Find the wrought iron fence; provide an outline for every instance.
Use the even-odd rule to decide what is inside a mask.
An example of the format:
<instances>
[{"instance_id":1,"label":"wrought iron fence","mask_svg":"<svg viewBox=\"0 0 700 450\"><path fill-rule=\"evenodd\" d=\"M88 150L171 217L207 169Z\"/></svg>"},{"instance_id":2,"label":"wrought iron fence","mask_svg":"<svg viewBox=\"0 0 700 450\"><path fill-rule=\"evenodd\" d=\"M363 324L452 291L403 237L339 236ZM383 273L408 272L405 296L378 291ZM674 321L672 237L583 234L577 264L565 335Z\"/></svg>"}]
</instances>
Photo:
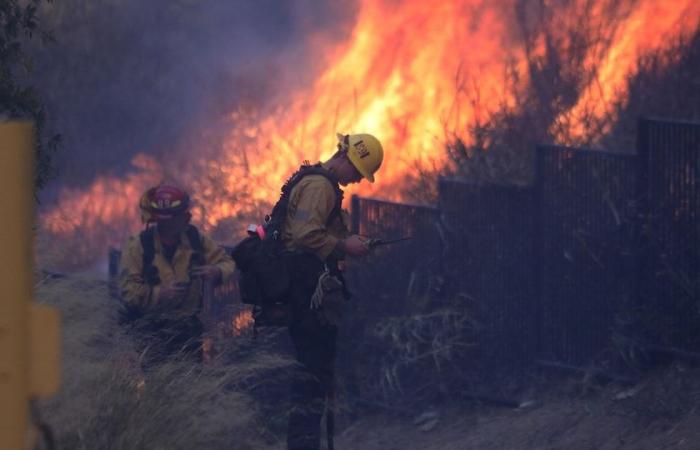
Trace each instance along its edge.
<instances>
[{"instance_id":1,"label":"wrought iron fence","mask_svg":"<svg viewBox=\"0 0 700 450\"><path fill-rule=\"evenodd\" d=\"M535 325L535 283L533 258L534 226L532 210L532 188L515 186L482 185L444 178L439 180L439 206L442 222L449 244L445 253L444 272L453 290L452 294L464 299L464 307L472 310L479 324L478 340L482 351L502 364L506 361L517 363L532 357L537 343L532 331Z\"/></svg>"},{"instance_id":2,"label":"wrought iron fence","mask_svg":"<svg viewBox=\"0 0 700 450\"><path fill-rule=\"evenodd\" d=\"M647 314L645 338L666 345L680 346L685 349L700 350L700 305L698 301L700 274L700 221L700 124L643 119L639 125L638 152L640 156L638 192L642 223L639 276L639 296L640 308Z\"/></svg>"},{"instance_id":3,"label":"wrought iron fence","mask_svg":"<svg viewBox=\"0 0 700 450\"><path fill-rule=\"evenodd\" d=\"M616 335L632 335L648 345L672 345L684 350L700 351L700 305L698 301L700 272L700 125L643 119L639 125L638 155L549 146L538 146L533 186L479 185L447 178L439 179L439 199L437 207L410 205L353 196L351 221L353 232L366 236L387 239L411 236L412 240L375 252L366 264L347 273L357 297L363 301L353 304L353 324L375 323L377 315L421 313L411 309L422 303L405 301L423 297L457 298L463 307L474 311L481 325L480 343L495 359L521 362L543 357L574 365L586 364L610 347ZM231 284L214 304L224 309L235 303L236 286ZM117 276L119 253L110 253L110 275ZM222 309L213 309L211 314L222 315Z\"/></svg>"},{"instance_id":4,"label":"wrought iron fence","mask_svg":"<svg viewBox=\"0 0 700 450\"><path fill-rule=\"evenodd\" d=\"M440 232L437 226L438 210L434 207L404 204L354 196L352 200L351 219L353 232L369 237L389 240L409 236L410 240L377 250L371 257L366 270L356 270L349 275L357 279L352 284L359 297L367 298L382 299L384 309L399 312L405 308L407 297L423 295L431 289L431 275L439 271ZM377 314L370 307L366 314Z\"/></svg>"},{"instance_id":5,"label":"wrought iron fence","mask_svg":"<svg viewBox=\"0 0 700 450\"><path fill-rule=\"evenodd\" d=\"M417 241L421 241L421 233L432 227L438 211L435 207L392 202L357 196L353 196L351 202L351 210L352 232L365 236L387 238L401 236L410 236L415 237Z\"/></svg>"},{"instance_id":6,"label":"wrought iron fence","mask_svg":"<svg viewBox=\"0 0 700 450\"><path fill-rule=\"evenodd\" d=\"M399 234L428 223L439 239L429 244L439 248L435 264L451 289L450 295L462 299L462 306L476 317L480 325L478 340L484 354L499 362L522 363L540 357L576 364L587 362L609 345L618 310L634 291L633 206L636 161L635 156L558 147L540 147L538 151L537 181L534 186L513 186L471 183L452 179L440 179L438 208L418 209L412 206L354 198L354 228L367 235L385 232ZM363 284L381 293L397 286L406 286L407 279L391 276L391 286L383 285L385 276ZM404 256L396 260L399 267L416 267ZM419 255L430 255L427 247Z\"/></svg>"},{"instance_id":7,"label":"wrought iron fence","mask_svg":"<svg viewBox=\"0 0 700 450\"><path fill-rule=\"evenodd\" d=\"M350 391L358 384L377 385L375 393L386 393L384 384L395 386L405 382L412 387L420 383L414 376L424 368L417 369L415 365L430 364L432 358L421 358L408 363L404 360L406 351L422 354L426 346L430 352L435 342L435 335L426 331L439 319L429 315L437 308L434 301L439 290L440 256L441 243L437 208L389 202L366 198L352 197L352 231L368 237L386 239L409 237L413 239L373 250L361 263L349 263L346 276L352 297L347 305L352 314L346 314L340 332L348 335L339 341L338 354L353 355L351 364L338 361Z\"/></svg>"},{"instance_id":8,"label":"wrought iron fence","mask_svg":"<svg viewBox=\"0 0 700 450\"><path fill-rule=\"evenodd\" d=\"M609 345L618 310L634 292L634 252L632 247L636 156L624 154L549 146L542 146L537 149L535 188L537 240L535 257L538 273L540 324L540 352L543 357L569 363L581 364L590 361Z\"/></svg>"}]
</instances>

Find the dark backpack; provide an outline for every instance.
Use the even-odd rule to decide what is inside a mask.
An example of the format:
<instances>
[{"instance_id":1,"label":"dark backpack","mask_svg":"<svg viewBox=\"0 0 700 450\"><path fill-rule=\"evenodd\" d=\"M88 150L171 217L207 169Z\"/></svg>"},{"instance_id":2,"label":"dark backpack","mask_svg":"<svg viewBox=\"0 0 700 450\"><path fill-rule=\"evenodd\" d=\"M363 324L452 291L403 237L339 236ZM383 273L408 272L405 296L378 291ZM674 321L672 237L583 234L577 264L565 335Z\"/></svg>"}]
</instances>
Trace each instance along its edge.
<instances>
[{"instance_id":1,"label":"dark backpack","mask_svg":"<svg viewBox=\"0 0 700 450\"><path fill-rule=\"evenodd\" d=\"M231 254L240 272L239 287L242 303L254 305L253 313L256 326L286 326L287 295L290 287L290 274L286 263L285 252L281 237L286 217L291 191L305 177L311 175L321 175L330 181L336 192L336 204L328 219L328 224L341 214L343 193L338 184L329 172L319 165L302 165L282 187L280 198L273 208L272 213L266 217L264 225L265 236L262 240L257 233L252 233L235 246Z\"/></svg>"},{"instance_id":2,"label":"dark backpack","mask_svg":"<svg viewBox=\"0 0 700 450\"><path fill-rule=\"evenodd\" d=\"M142 259L142 278L151 286L155 286L161 283L157 267L153 263L155 256L155 227L148 227L139 234L139 239L143 250ZM190 245L193 251L189 263L190 268L205 264L205 252L201 236L197 228L192 225L188 225L186 232ZM144 312L134 305L130 305L124 302L120 314L120 322L125 323L130 322L143 316Z\"/></svg>"}]
</instances>

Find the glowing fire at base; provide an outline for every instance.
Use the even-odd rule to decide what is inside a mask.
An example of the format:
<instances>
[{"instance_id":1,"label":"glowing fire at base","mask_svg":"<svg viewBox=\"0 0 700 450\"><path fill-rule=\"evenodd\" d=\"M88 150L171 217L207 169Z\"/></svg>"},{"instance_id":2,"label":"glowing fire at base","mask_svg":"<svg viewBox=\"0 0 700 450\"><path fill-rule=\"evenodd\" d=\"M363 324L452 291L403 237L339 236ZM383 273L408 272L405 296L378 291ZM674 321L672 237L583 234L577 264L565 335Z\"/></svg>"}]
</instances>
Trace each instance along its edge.
<instances>
[{"instance_id":1,"label":"glowing fire at base","mask_svg":"<svg viewBox=\"0 0 700 450\"><path fill-rule=\"evenodd\" d=\"M229 129L219 147L193 154L190 149L159 164L141 157L135 161L135 172L122 178L100 177L87 190L63 190L58 206L42 215L42 226L52 237L71 242L70 256L92 261L105 254L107 244L117 245L138 228L137 198L143 189L164 174L190 189L198 205L193 220L207 231L216 230L233 217L260 216L278 194L279 186L303 160L316 161L333 153L335 132L369 132L378 135L386 148L386 158L376 184L362 186L353 192L401 201L407 178L420 166L439 170L445 163L444 142L458 136L470 143L469 128L475 123L486 123L497 110L518 108L516 100L529 83L527 67L545 59L550 37L574 49L579 41L559 30L601 33L603 43L587 49L582 67L568 67L566 59L561 61L563 72L594 70L595 78L581 87L578 100L551 123L551 133L560 140L581 138L591 120L616 120L610 116L613 104L625 104L628 78L637 72L639 58L672 45L676 38L696 31L700 17L699 0L641 0L617 3L610 0L583 0L568 2L531 2L547 10L525 9L516 0L456 0L436 2L421 0L359 0L353 28L344 42L329 44L311 33L308 40L314 59L325 64L312 83L300 90L290 90L286 98L271 106L236 106L228 117ZM547 37L540 31L526 44L518 34L524 31L518 22L519 14L546 17ZM622 4L614 18L610 17L611 5ZM585 19L589 27L579 30L576 26ZM510 70L519 74L511 79L504 75ZM217 130L197 130L203 135L212 134Z\"/></svg>"},{"instance_id":2,"label":"glowing fire at base","mask_svg":"<svg viewBox=\"0 0 700 450\"><path fill-rule=\"evenodd\" d=\"M202 356L204 364L210 364L213 360L214 354L214 345L212 337L205 337L202 342Z\"/></svg>"},{"instance_id":3,"label":"glowing fire at base","mask_svg":"<svg viewBox=\"0 0 700 450\"><path fill-rule=\"evenodd\" d=\"M254 325L254 320L252 310L244 310L234 317L232 323L232 328L233 336L241 336Z\"/></svg>"}]
</instances>

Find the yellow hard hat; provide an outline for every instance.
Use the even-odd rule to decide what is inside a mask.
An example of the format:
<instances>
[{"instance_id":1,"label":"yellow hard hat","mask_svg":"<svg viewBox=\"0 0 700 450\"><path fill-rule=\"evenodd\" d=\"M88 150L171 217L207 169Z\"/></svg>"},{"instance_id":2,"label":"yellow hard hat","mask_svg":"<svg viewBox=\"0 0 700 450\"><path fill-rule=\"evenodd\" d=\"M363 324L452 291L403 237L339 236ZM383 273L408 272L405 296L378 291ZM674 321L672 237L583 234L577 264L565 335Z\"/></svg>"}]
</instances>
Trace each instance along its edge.
<instances>
[{"instance_id":1,"label":"yellow hard hat","mask_svg":"<svg viewBox=\"0 0 700 450\"><path fill-rule=\"evenodd\" d=\"M383 149L379 140L371 134L356 134L346 135L338 134L339 144L339 148L347 151L348 158L361 175L372 183L374 182L374 174L381 166L383 159Z\"/></svg>"}]
</instances>

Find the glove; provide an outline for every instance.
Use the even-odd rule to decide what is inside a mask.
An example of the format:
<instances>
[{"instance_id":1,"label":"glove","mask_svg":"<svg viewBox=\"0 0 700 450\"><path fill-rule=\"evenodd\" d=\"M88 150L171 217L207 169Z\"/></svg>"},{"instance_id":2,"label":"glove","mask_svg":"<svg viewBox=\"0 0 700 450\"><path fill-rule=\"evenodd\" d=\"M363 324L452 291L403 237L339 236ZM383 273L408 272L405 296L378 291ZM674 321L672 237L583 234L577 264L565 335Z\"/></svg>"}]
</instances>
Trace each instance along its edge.
<instances>
[{"instance_id":1,"label":"glove","mask_svg":"<svg viewBox=\"0 0 700 450\"><path fill-rule=\"evenodd\" d=\"M330 275L330 271L326 270L320 276L314 293L311 298L310 309L318 309L322 307L326 296L332 292L343 290L343 284L337 277Z\"/></svg>"}]
</instances>

